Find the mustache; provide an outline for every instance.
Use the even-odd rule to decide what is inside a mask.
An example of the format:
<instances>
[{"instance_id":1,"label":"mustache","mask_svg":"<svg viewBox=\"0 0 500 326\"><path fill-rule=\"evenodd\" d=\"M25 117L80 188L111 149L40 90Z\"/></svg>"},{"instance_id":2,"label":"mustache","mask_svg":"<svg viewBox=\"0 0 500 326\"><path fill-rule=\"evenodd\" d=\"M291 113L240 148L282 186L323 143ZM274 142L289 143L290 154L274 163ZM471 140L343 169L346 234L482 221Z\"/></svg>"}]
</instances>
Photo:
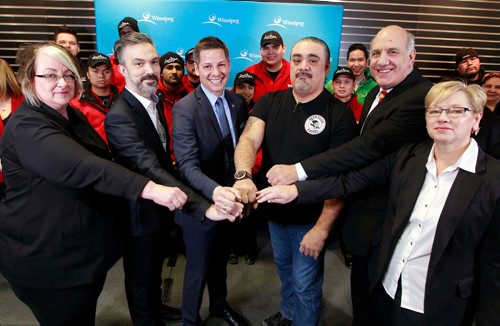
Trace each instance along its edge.
<instances>
[{"instance_id":1,"label":"mustache","mask_svg":"<svg viewBox=\"0 0 500 326\"><path fill-rule=\"evenodd\" d=\"M140 82L142 82L146 80L153 80L157 82L158 82L158 79L156 75L152 74L147 74L145 75L140 78Z\"/></svg>"},{"instance_id":2,"label":"mustache","mask_svg":"<svg viewBox=\"0 0 500 326\"><path fill-rule=\"evenodd\" d=\"M295 77L307 77L312 78L312 74L305 72L299 72L297 73L296 73Z\"/></svg>"}]
</instances>

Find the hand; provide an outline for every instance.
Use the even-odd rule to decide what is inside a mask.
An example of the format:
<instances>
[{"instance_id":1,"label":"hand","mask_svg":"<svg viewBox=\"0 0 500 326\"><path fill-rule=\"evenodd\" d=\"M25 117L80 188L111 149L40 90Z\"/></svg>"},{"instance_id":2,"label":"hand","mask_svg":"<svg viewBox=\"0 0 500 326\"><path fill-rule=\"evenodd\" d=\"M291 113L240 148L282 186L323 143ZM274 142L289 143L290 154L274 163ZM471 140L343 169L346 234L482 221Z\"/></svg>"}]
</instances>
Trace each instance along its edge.
<instances>
[{"instance_id":1,"label":"hand","mask_svg":"<svg viewBox=\"0 0 500 326\"><path fill-rule=\"evenodd\" d=\"M291 165L277 164L272 167L267 173L266 176L269 184L273 185L289 185L294 183L298 181L298 177L295 166Z\"/></svg>"},{"instance_id":2,"label":"hand","mask_svg":"<svg viewBox=\"0 0 500 326\"><path fill-rule=\"evenodd\" d=\"M298 188L294 185L275 185L277 186L268 187L257 192L257 202L262 203L266 202L273 203L284 204L289 203L298 197Z\"/></svg>"},{"instance_id":3,"label":"hand","mask_svg":"<svg viewBox=\"0 0 500 326\"><path fill-rule=\"evenodd\" d=\"M239 203L235 203L237 204L235 210L230 213L226 213L222 212L215 207L215 205L211 205L207 211L206 212L205 216L209 219L215 221L230 220L228 221L234 222L237 217L241 216L241 215L243 208L243 204Z\"/></svg>"},{"instance_id":4,"label":"hand","mask_svg":"<svg viewBox=\"0 0 500 326\"><path fill-rule=\"evenodd\" d=\"M328 232L317 226L314 226L310 231L306 233L301 242L299 250L303 255L312 257L317 260L320 254L323 249L325 242L328 236Z\"/></svg>"},{"instance_id":5,"label":"hand","mask_svg":"<svg viewBox=\"0 0 500 326\"><path fill-rule=\"evenodd\" d=\"M241 202L241 196L240 192L236 189L228 187L217 186L213 192L212 199L215 203L215 207L222 213L228 214L229 213L236 209L237 210L238 202Z\"/></svg>"},{"instance_id":6,"label":"hand","mask_svg":"<svg viewBox=\"0 0 500 326\"><path fill-rule=\"evenodd\" d=\"M252 180L247 178L247 179L238 180L234 183L233 187L239 190L241 194L241 202L244 204L253 204L255 209L257 207L256 196L257 189L253 181Z\"/></svg>"},{"instance_id":7,"label":"hand","mask_svg":"<svg viewBox=\"0 0 500 326\"><path fill-rule=\"evenodd\" d=\"M170 187L157 184L152 181L149 181L144 188L140 195L143 198L151 200L160 205L167 207L171 211L182 208L182 206L186 203L187 199L187 195L183 191L176 187Z\"/></svg>"}]
</instances>

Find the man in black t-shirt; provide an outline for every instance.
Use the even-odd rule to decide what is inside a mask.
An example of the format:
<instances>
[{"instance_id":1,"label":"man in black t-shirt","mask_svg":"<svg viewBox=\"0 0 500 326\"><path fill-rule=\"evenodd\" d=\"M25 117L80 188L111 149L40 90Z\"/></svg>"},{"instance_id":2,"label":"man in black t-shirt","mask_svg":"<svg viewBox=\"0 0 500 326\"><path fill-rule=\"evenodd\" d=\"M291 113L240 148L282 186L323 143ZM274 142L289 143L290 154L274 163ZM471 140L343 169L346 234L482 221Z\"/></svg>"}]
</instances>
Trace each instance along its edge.
<instances>
[{"instance_id":1,"label":"man in black t-shirt","mask_svg":"<svg viewBox=\"0 0 500 326\"><path fill-rule=\"evenodd\" d=\"M255 183L262 187L269 185L264 175L275 164L290 164L335 147L349 140L357 134L356 122L351 111L342 103L325 90L323 86L329 70L329 49L325 42L317 38L307 37L298 41L292 49L290 76L293 88L266 94L257 102L242 134L235 152L236 182L234 186L241 191L243 203L254 203L256 188L250 172L253 166L257 149L262 145L263 160L262 165L262 175L255 177ZM342 202L335 200L303 205L287 205L265 204L261 208L268 218L274 256L281 282L281 302L280 311L264 321L263 325L290 325L293 320L293 325L318 325L321 307L324 260L324 244L335 219L342 206Z\"/></svg>"}]
</instances>

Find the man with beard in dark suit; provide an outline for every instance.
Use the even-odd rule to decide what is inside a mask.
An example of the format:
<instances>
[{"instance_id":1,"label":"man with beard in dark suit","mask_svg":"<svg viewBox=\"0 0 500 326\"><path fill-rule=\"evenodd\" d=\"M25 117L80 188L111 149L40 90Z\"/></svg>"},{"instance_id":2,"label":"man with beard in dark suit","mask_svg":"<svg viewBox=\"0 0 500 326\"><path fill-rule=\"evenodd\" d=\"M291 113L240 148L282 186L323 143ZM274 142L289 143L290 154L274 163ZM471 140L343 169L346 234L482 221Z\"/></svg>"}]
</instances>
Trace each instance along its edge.
<instances>
[{"instance_id":1,"label":"man with beard in dark suit","mask_svg":"<svg viewBox=\"0 0 500 326\"><path fill-rule=\"evenodd\" d=\"M396 150L406 143L426 139L424 98L432 85L413 67L416 55L414 36L401 27L392 25L381 29L371 42L370 71L379 86L371 90L366 97L360 121L360 135L351 141L293 165L276 165L268 172L267 177L270 184L290 184L300 180L311 179L327 175L334 175L362 167ZM374 325L373 317L375 313L370 303L368 279L368 262L387 209L388 188L366 191L350 198L347 202L343 212L347 217L343 232L343 236L347 250L353 254L353 264L351 276L351 289L353 308L353 325Z\"/></svg>"}]
</instances>

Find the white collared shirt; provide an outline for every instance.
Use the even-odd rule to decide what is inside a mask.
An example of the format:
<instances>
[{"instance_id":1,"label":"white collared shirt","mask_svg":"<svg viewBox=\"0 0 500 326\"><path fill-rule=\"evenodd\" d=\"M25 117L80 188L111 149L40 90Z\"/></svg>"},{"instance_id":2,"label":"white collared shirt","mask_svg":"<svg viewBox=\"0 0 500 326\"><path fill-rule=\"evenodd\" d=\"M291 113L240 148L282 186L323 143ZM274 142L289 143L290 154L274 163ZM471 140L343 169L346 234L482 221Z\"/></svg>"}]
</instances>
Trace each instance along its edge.
<instances>
[{"instance_id":1,"label":"white collared shirt","mask_svg":"<svg viewBox=\"0 0 500 326\"><path fill-rule=\"evenodd\" d=\"M233 142L233 146L236 146L236 140L234 128L231 117L231 112L229 108L229 105L225 98L225 91L224 89L222 93L220 96L223 102L224 108L225 113L228 120L229 128L230 128L231 136ZM212 107L214 113L218 121L220 127L221 123L217 114L215 104L217 100L220 97L218 97L209 91L208 91L206 87L201 83L201 87L203 91L207 97Z\"/></svg>"},{"instance_id":2,"label":"white collared shirt","mask_svg":"<svg viewBox=\"0 0 500 326\"><path fill-rule=\"evenodd\" d=\"M470 144L458 160L452 165L443 170L439 176L436 175L437 168L434 156L434 144L431 150L426 165L427 173L409 221L394 250L387 270L382 281L384 288L388 295L394 298L398 285L398 280L401 275L401 307L424 314L425 289L430 258L438 222L451 188L460 169L470 172L475 173L478 151L478 146L475 140L471 139Z\"/></svg>"},{"instance_id":3,"label":"white collared shirt","mask_svg":"<svg viewBox=\"0 0 500 326\"><path fill-rule=\"evenodd\" d=\"M147 112L156 130L158 130L157 122L158 122L157 114L156 103L150 99L146 98L143 96L133 91L129 88L126 85L125 88L141 103Z\"/></svg>"}]
</instances>

